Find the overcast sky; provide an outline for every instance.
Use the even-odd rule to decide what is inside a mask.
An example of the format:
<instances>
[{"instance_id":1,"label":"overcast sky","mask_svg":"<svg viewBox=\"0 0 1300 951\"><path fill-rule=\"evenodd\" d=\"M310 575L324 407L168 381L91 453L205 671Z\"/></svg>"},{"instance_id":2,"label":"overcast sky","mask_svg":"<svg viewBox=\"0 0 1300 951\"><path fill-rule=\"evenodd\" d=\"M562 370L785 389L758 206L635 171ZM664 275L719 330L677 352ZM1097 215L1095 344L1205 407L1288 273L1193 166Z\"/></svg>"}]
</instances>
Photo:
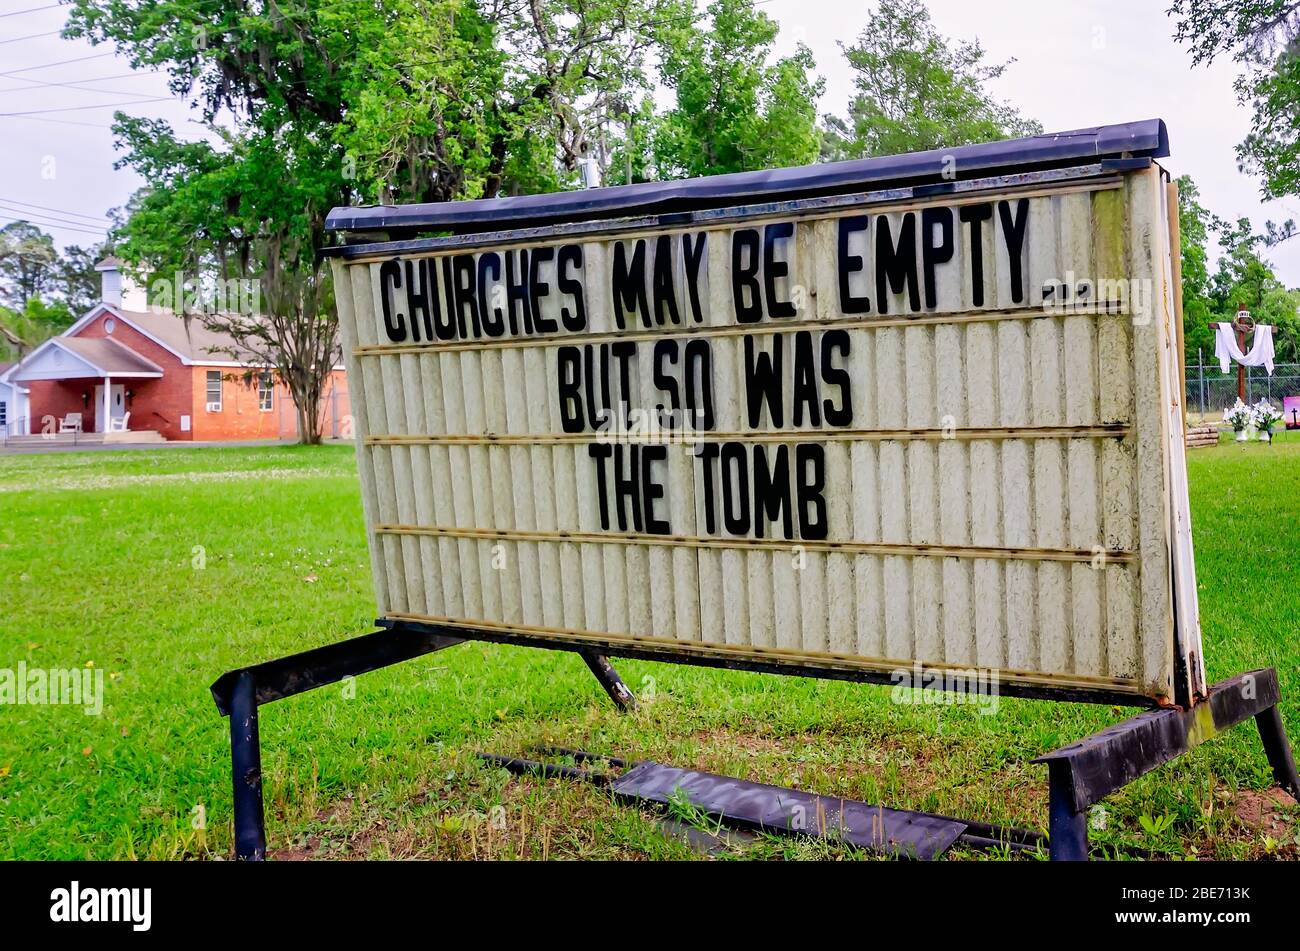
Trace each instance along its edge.
<instances>
[{"instance_id":1,"label":"overcast sky","mask_svg":"<svg viewBox=\"0 0 1300 951\"><path fill-rule=\"evenodd\" d=\"M1187 51L1173 42L1166 0L1091 0L1059 4L1030 0L929 0L938 29L954 38L981 40L993 60L1016 59L993 90L1052 132L1159 116L1168 123L1172 155L1162 163L1174 174L1192 174L1208 208L1223 217L1249 216L1261 230L1265 220L1300 219L1300 200L1262 204L1257 181L1237 172L1234 147L1249 130L1250 112L1237 104L1232 86L1237 71L1229 60L1194 69ZM0 0L0 225L21 216L43 226L60 245L93 243L103 238L107 209L122 205L141 182L131 171L112 169L116 154L109 128L114 105L135 114L166 118L190 136L204 134L182 102L171 100L162 74L132 74L128 62L103 48L58 37L67 11L48 0ZM842 112L853 82L836 43L854 38L865 24L867 4L836 0L768 0L761 6L783 26L778 51L789 52L798 40L811 47L827 86L819 111ZM1300 286L1300 237L1269 253L1280 277L1290 286ZM95 90L60 84L87 83Z\"/></svg>"}]
</instances>

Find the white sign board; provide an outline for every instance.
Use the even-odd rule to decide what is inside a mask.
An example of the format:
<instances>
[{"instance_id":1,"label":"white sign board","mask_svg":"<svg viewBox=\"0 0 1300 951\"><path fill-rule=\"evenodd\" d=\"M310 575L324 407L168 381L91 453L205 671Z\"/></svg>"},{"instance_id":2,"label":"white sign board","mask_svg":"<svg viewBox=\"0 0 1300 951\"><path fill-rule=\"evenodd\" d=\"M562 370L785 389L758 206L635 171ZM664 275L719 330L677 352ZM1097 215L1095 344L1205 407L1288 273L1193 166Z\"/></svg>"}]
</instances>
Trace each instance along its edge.
<instances>
[{"instance_id":1,"label":"white sign board","mask_svg":"<svg viewBox=\"0 0 1300 951\"><path fill-rule=\"evenodd\" d=\"M1166 187L1155 165L1138 171L1025 185L999 183L921 201L878 198L745 209L673 227L625 223L430 240L399 256L378 251L334 261L337 301L355 407L360 469L380 614L386 618L521 634L578 645L623 644L693 656L759 658L800 667L868 672L886 680L896 671L988 669L1009 685L1171 699L1178 677L1201 677L1169 265Z\"/></svg>"}]
</instances>

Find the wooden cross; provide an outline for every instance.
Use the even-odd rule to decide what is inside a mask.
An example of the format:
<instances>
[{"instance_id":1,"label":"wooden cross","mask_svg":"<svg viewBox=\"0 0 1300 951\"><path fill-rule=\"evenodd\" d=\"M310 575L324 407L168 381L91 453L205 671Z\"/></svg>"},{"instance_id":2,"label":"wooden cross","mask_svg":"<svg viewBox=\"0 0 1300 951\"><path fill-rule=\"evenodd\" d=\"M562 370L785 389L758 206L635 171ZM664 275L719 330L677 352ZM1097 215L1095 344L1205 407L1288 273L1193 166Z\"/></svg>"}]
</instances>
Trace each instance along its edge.
<instances>
[{"instance_id":1,"label":"wooden cross","mask_svg":"<svg viewBox=\"0 0 1300 951\"><path fill-rule=\"evenodd\" d=\"M1244 303L1240 303L1236 314L1232 322L1234 328L1239 349L1243 354L1247 352L1246 343L1246 335L1254 330L1255 324ZM1244 365L1238 364L1237 368L1238 386L1238 397L1242 402L1246 402L1246 391L1247 369ZM1212 330L1217 332L1218 322L1209 322L1208 327Z\"/></svg>"}]
</instances>

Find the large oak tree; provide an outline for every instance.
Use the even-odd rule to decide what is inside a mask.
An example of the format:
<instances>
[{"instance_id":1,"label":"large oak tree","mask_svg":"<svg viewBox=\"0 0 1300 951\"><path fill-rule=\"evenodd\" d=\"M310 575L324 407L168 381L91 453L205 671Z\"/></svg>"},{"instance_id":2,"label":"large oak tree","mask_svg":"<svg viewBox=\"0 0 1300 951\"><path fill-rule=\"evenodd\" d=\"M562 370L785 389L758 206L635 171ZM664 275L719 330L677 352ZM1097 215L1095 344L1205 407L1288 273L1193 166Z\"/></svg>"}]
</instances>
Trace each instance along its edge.
<instances>
[{"instance_id":1,"label":"large oak tree","mask_svg":"<svg viewBox=\"0 0 1300 951\"><path fill-rule=\"evenodd\" d=\"M73 0L67 34L115 45L136 67L165 70L174 93L187 97L212 131L212 141L186 141L164 122L118 115L115 125L123 160L149 182L120 229L117 251L145 276L181 273L200 286L215 279L258 281L262 314L205 312L198 318L226 331L279 375L293 396L303 441L319 441L318 405L330 370L340 356L330 281L316 253L329 242L323 220L331 207L362 201L437 201L559 188L572 183L605 99L635 85L661 13L680 13L684 0L386 0L382 4L340 0L236 0L218 5L179 0Z\"/></svg>"}]
</instances>

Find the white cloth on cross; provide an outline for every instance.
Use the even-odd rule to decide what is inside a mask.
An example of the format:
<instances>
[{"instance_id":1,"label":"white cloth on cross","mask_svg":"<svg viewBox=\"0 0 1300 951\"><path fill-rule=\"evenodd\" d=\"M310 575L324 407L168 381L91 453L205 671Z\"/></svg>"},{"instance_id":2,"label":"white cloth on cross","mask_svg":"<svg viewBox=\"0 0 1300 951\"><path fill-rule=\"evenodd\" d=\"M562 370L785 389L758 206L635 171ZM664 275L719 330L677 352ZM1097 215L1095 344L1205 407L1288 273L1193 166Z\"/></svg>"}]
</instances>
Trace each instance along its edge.
<instances>
[{"instance_id":1,"label":"white cloth on cross","mask_svg":"<svg viewBox=\"0 0 1300 951\"><path fill-rule=\"evenodd\" d=\"M1249 353L1243 354L1238 343L1231 323L1216 323L1216 332L1215 356L1219 360L1222 372L1229 373L1229 362L1234 361L1247 367L1264 366L1269 376L1273 373L1275 352L1272 337L1273 326L1269 325L1256 325L1252 345Z\"/></svg>"}]
</instances>

